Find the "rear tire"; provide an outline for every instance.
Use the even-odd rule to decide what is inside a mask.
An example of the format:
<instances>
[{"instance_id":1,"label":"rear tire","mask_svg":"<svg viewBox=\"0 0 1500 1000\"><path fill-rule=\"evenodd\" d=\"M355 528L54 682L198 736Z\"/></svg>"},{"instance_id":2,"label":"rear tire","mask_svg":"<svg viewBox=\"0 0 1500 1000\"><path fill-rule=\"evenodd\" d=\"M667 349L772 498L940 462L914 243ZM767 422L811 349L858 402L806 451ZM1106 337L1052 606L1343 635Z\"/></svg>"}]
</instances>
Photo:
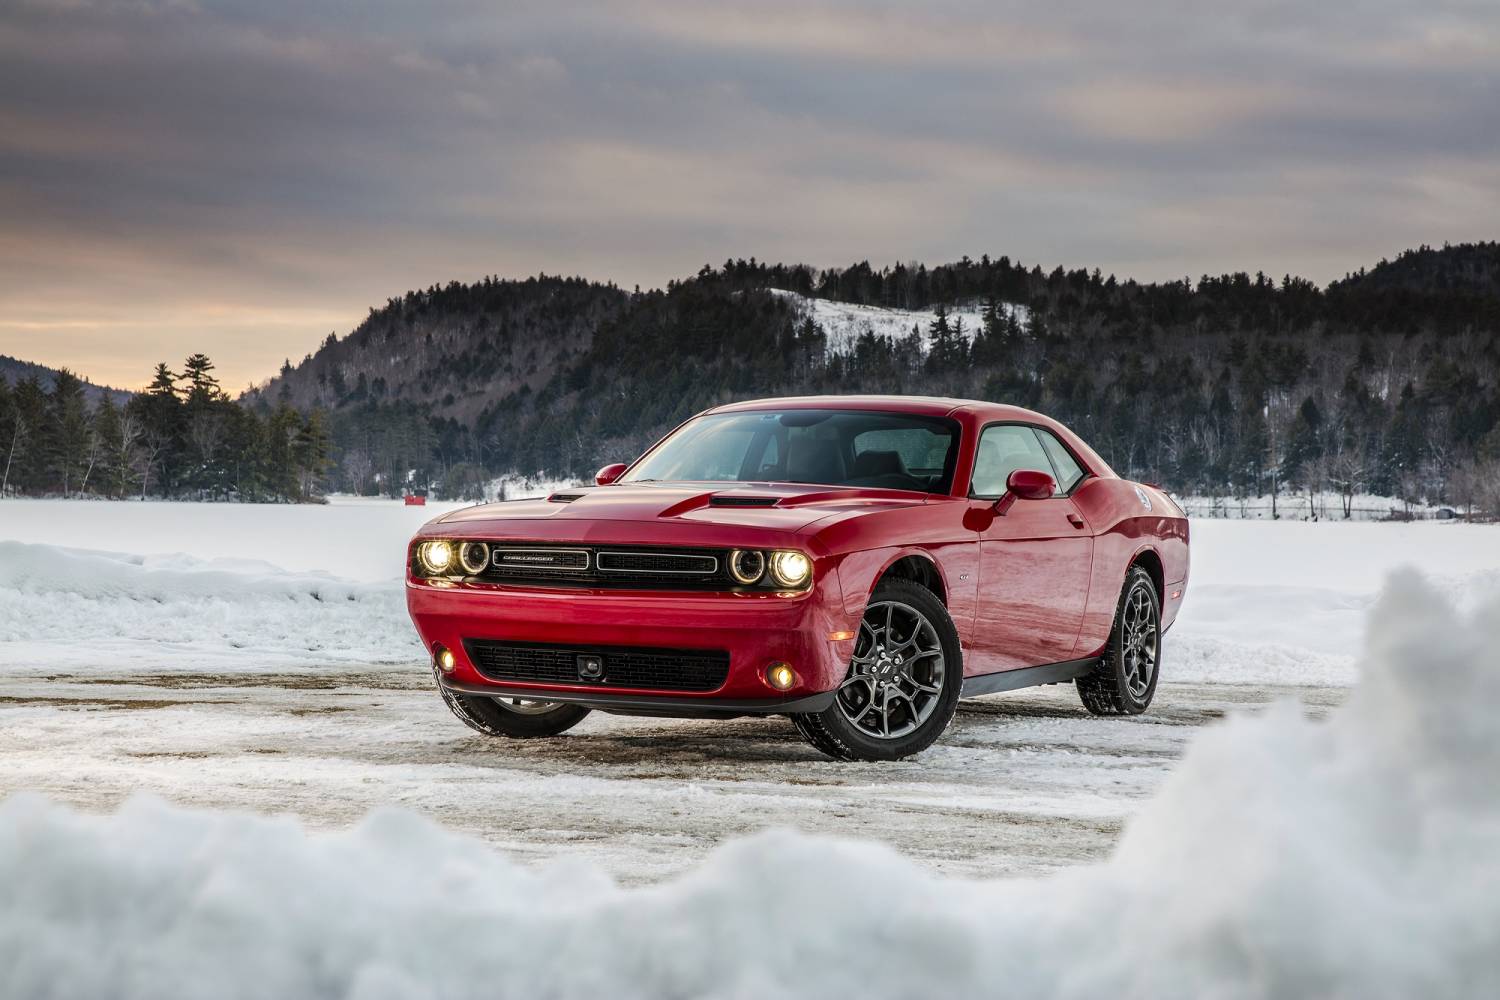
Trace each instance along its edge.
<instances>
[{"instance_id":1,"label":"rear tire","mask_svg":"<svg viewBox=\"0 0 1500 1000\"><path fill-rule=\"evenodd\" d=\"M887 761L900 759L925 750L941 735L953 717L963 682L962 658L957 632L945 607L930 590L906 579L889 579L877 585L857 634L854 658L831 706L821 713L792 715L792 720L806 740L823 753L837 760Z\"/></svg>"},{"instance_id":2,"label":"rear tire","mask_svg":"<svg viewBox=\"0 0 1500 1000\"><path fill-rule=\"evenodd\" d=\"M1085 709L1096 715L1135 715L1144 712L1153 699L1160 672L1161 657L1160 599L1151 575L1139 566L1132 566L1127 573L1105 654L1090 673L1076 680L1077 689Z\"/></svg>"},{"instance_id":3,"label":"rear tire","mask_svg":"<svg viewBox=\"0 0 1500 1000\"><path fill-rule=\"evenodd\" d=\"M541 738L559 735L581 722L590 712L589 707L555 702L524 702L512 699L455 694L439 683L439 690L444 700L455 716L472 729L487 736L516 739Z\"/></svg>"}]
</instances>

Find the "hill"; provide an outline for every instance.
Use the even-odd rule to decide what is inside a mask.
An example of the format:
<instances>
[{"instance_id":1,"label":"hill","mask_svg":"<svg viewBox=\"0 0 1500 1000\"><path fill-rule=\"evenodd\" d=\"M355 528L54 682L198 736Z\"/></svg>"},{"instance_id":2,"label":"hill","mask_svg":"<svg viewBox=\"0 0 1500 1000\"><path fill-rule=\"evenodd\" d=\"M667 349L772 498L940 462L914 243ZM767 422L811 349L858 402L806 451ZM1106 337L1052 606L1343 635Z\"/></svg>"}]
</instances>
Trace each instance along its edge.
<instances>
[{"instance_id":1,"label":"hill","mask_svg":"<svg viewBox=\"0 0 1500 1000\"><path fill-rule=\"evenodd\" d=\"M1240 273L1147 284L1083 269L1043 271L1000 256L929 267L918 264L830 269L735 260L655 290L629 292L575 278L490 279L406 294L249 395L248 402L263 409L282 401L330 411L336 457L391 470L407 467L461 491L490 471L585 475L606 461L633 456L679 419L725 400L786 393L872 391L951 395L1001 400L1041 409L1073 425L1123 473L1203 495L1303 486L1447 496L1466 489L1476 464L1500 458L1500 251L1491 243L1413 250L1322 289L1304 279Z\"/></svg>"},{"instance_id":2,"label":"hill","mask_svg":"<svg viewBox=\"0 0 1500 1000\"><path fill-rule=\"evenodd\" d=\"M0 355L0 378L12 386L17 382L28 377L35 377L44 389L50 389L57 374L57 370L4 355ZM115 388L97 385L82 378L85 396L90 405L96 404L103 396L108 395L114 404L122 405L130 399L133 393Z\"/></svg>"}]
</instances>

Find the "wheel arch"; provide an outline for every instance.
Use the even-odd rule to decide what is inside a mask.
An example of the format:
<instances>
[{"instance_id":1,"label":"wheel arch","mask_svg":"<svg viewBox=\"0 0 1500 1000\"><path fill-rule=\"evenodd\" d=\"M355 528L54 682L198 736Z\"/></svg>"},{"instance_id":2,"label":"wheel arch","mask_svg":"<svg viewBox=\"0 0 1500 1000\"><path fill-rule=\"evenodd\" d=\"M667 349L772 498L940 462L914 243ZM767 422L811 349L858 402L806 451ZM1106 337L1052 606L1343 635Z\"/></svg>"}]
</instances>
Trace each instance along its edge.
<instances>
[{"instance_id":1,"label":"wheel arch","mask_svg":"<svg viewBox=\"0 0 1500 1000\"><path fill-rule=\"evenodd\" d=\"M949 606L947 582L941 566L930 554L920 550L903 550L895 553L874 577L866 600L884 580L893 578L910 580L930 590L945 607Z\"/></svg>"},{"instance_id":2,"label":"wheel arch","mask_svg":"<svg viewBox=\"0 0 1500 1000\"><path fill-rule=\"evenodd\" d=\"M1145 570L1151 578L1157 592L1158 606L1160 607L1165 601L1166 596L1164 564L1159 553L1151 546L1142 546L1133 556L1127 567L1127 574L1131 567L1139 566Z\"/></svg>"}]
</instances>

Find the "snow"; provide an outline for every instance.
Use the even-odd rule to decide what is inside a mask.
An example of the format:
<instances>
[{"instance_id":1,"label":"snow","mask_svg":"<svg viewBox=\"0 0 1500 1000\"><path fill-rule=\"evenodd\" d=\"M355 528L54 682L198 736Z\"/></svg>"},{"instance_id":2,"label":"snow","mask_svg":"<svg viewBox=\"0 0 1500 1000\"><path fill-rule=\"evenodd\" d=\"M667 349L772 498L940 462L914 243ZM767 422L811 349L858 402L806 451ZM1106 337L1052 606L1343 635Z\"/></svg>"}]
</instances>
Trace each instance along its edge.
<instances>
[{"instance_id":1,"label":"snow","mask_svg":"<svg viewBox=\"0 0 1500 1000\"><path fill-rule=\"evenodd\" d=\"M1344 706L1320 723L1291 702L1202 731L1157 795L1135 813L1109 859L1043 877L1001 880L944 878L886 846L777 830L728 843L690 872L657 886L625 888L583 856L534 868L404 811L383 809L345 830L313 832L292 819L190 810L139 797L102 816L20 794L0 807L0 996L198 997L203 996L457 997L883 997L1013 995L1036 997L1492 997L1500 987L1500 720L1493 708L1500 700L1500 600L1467 613L1413 573L1396 573L1369 617L1357 685ZM612 808L602 789L563 789L559 798L589 796L599 812ZM1127 720L1091 720L1099 730L1143 728ZM689 816L713 806L690 795L678 802ZM919 780L918 763L880 772ZM1003 850L1002 825L987 846Z\"/></svg>"},{"instance_id":2,"label":"snow","mask_svg":"<svg viewBox=\"0 0 1500 1000\"><path fill-rule=\"evenodd\" d=\"M198 560L252 560L295 572L319 572L364 582L396 579L402 576L406 541L426 521L467 504L437 502L408 507L398 500L333 496L326 505L239 504L0 499L0 540L140 555L175 555Z\"/></svg>"},{"instance_id":3,"label":"snow","mask_svg":"<svg viewBox=\"0 0 1500 1000\"><path fill-rule=\"evenodd\" d=\"M936 310L910 310L892 309L806 297L788 290L768 289L771 293L792 303L801 314L810 316L826 335L828 350L835 353L849 353L858 339L866 330L883 339L900 340L910 335L915 325L926 343L930 325L936 320ZM964 334L969 340L983 325L983 303L958 303L945 309L951 326L962 320ZM1002 302L1002 309L1024 327L1028 316L1027 307Z\"/></svg>"},{"instance_id":4,"label":"snow","mask_svg":"<svg viewBox=\"0 0 1500 1000\"><path fill-rule=\"evenodd\" d=\"M8 500L0 504L0 674L178 671L268 672L362 666L405 669L425 658L405 615L401 582L406 541L421 523L459 505L403 506L400 502L338 498L328 505L280 506ZM1447 523L1396 524L1205 521L1193 523L1193 565L1185 607L1169 638L1166 678L1210 684L1347 685L1354 677L1354 657L1365 616L1387 571L1406 564L1441 569L1436 582L1450 593L1480 595L1500 589L1500 531L1490 526Z\"/></svg>"},{"instance_id":5,"label":"snow","mask_svg":"<svg viewBox=\"0 0 1500 1000\"><path fill-rule=\"evenodd\" d=\"M1355 658L1367 617L1385 577L1398 567L1417 567L1432 573L1434 586L1467 607L1500 592L1500 529L1490 525L1443 523L1194 521L1191 526L1192 564L1184 609L1167 639L1165 675L1177 680L1224 683L1347 685L1355 679Z\"/></svg>"}]
</instances>

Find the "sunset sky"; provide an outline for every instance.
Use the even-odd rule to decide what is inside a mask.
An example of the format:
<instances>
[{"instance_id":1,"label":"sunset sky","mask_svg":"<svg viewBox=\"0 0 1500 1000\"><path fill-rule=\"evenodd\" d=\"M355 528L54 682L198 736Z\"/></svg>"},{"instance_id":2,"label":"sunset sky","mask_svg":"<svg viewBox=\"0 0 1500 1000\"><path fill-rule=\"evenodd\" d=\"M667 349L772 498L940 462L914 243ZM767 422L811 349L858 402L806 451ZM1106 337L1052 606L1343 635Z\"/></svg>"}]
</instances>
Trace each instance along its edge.
<instances>
[{"instance_id":1,"label":"sunset sky","mask_svg":"<svg viewBox=\"0 0 1500 1000\"><path fill-rule=\"evenodd\" d=\"M138 388L155 362L205 350L235 390L312 350L331 330L343 335L384 299L430 283L550 271L649 286L740 255L826 265L1007 254L1032 264L1096 267L1147 280L1237 270L1293 271L1324 282L1412 245L1500 238L1500 4L1489 2L1274 2L842 3L820 0L734 4L405 2L9 2L0 5L0 353L77 370L97 381Z\"/></svg>"}]
</instances>

